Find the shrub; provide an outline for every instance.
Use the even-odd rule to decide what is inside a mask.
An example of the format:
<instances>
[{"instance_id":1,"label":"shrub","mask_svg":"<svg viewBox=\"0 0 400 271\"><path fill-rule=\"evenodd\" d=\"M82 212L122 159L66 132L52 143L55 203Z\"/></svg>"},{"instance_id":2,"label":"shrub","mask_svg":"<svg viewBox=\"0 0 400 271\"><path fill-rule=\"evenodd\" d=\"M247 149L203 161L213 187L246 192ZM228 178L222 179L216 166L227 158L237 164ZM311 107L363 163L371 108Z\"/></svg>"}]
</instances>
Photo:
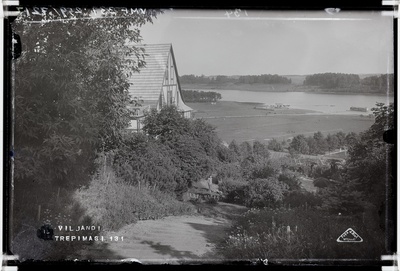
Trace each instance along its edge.
<instances>
[{"instance_id":1,"label":"shrub","mask_svg":"<svg viewBox=\"0 0 400 271\"><path fill-rule=\"evenodd\" d=\"M292 191L295 190L300 190L301 188L301 183L297 175L297 174L294 173L287 170L286 170L278 176L278 180L284 183L288 186L288 189Z\"/></svg>"},{"instance_id":2,"label":"shrub","mask_svg":"<svg viewBox=\"0 0 400 271\"><path fill-rule=\"evenodd\" d=\"M260 179L250 180L246 188L245 193L245 200L246 206L253 207L258 207L273 206L283 199L284 194L288 189L287 185L279 181L275 178L270 178L266 179Z\"/></svg>"},{"instance_id":3,"label":"shrub","mask_svg":"<svg viewBox=\"0 0 400 271\"><path fill-rule=\"evenodd\" d=\"M292 191L285 195L283 202L287 205L290 205L290 207L297 207L306 206L311 207L318 206L322 204L322 199L318 196L311 192L310 192L303 190L299 190L297 191Z\"/></svg>"},{"instance_id":4,"label":"shrub","mask_svg":"<svg viewBox=\"0 0 400 271\"><path fill-rule=\"evenodd\" d=\"M277 141L279 140L276 139L274 138L269 141L268 142L268 146L267 144L268 149L274 151L278 152L282 152L283 151L283 147L281 143ZM286 143L284 140L283 143Z\"/></svg>"},{"instance_id":5,"label":"shrub","mask_svg":"<svg viewBox=\"0 0 400 271\"><path fill-rule=\"evenodd\" d=\"M209 200L208 198L206 202L209 204L214 205L216 205L218 202L218 200L214 198L209 198Z\"/></svg>"},{"instance_id":6,"label":"shrub","mask_svg":"<svg viewBox=\"0 0 400 271\"><path fill-rule=\"evenodd\" d=\"M229 178L219 183L219 190L223 193L224 197L223 200L230 203L243 204L244 204L245 195L245 191L247 184L248 183L244 181L239 179L233 179Z\"/></svg>"},{"instance_id":7,"label":"shrub","mask_svg":"<svg viewBox=\"0 0 400 271\"><path fill-rule=\"evenodd\" d=\"M156 189L145 186L139 187L131 185L117 178L111 169L108 168L105 172L101 171L95 176L88 187L84 187L78 190L74 197L83 205L90 216L106 230L116 230L125 225L134 223L138 220L156 219L171 215L176 215L194 213L194 207L189 203L184 203L179 201L172 196Z\"/></svg>"},{"instance_id":8,"label":"shrub","mask_svg":"<svg viewBox=\"0 0 400 271\"><path fill-rule=\"evenodd\" d=\"M325 187L329 186L329 180L327 178L321 177L319 177L315 179L313 183L315 187L321 188L325 188Z\"/></svg>"},{"instance_id":9,"label":"shrub","mask_svg":"<svg viewBox=\"0 0 400 271\"><path fill-rule=\"evenodd\" d=\"M330 215L321 210L297 208L289 210L284 208L278 209L250 209L244 214L237 217L226 240L217 246L218 250L227 259L267 259L271 262L276 259L370 259L378 260L385 252L385 234L384 229L380 229L375 216L354 216L344 217L336 215ZM364 239L362 243L340 243L335 240L346 230L351 227Z\"/></svg>"}]
</instances>

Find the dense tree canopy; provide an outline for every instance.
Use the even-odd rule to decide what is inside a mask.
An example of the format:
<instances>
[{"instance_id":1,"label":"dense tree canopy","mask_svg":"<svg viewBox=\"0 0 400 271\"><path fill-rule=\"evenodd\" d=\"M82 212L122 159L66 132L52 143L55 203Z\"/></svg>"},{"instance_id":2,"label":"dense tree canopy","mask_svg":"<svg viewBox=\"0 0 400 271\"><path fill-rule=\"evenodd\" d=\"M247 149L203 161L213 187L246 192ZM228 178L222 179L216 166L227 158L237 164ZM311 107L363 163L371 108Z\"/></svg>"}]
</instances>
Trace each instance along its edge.
<instances>
[{"instance_id":1,"label":"dense tree canopy","mask_svg":"<svg viewBox=\"0 0 400 271\"><path fill-rule=\"evenodd\" d=\"M383 134L385 130L394 128L394 111L393 104L386 106L382 104L378 104L373 110L375 117L375 123L359 137L352 137L349 146L349 159L347 159L346 166L340 177L324 191L325 205L329 209L337 211L344 211L349 213L370 210L379 211L383 220L385 213L385 209L393 196L392 186L394 181L392 173L392 158L390 154L393 150L393 146L383 141Z\"/></svg>"},{"instance_id":2,"label":"dense tree canopy","mask_svg":"<svg viewBox=\"0 0 400 271\"><path fill-rule=\"evenodd\" d=\"M271 207L283 200L284 194L288 188L286 184L272 177L267 179L256 179L250 180L249 184L245 192L246 205L253 207L264 207L269 206Z\"/></svg>"},{"instance_id":3,"label":"dense tree canopy","mask_svg":"<svg viewBox=\"0 0 400 271\"><path fill-rule=\"evenodd\" d=\"M213 127L202 120L185 119L175 106L166 106L159 111L153 110L146 114L142 133L127 135L120 146L116 150L114 158L114 165L118 175L128 182L149 186L155 186L164 191L174 192L178 197L184 192L195 182L208 177L219 169L223 163L228 163L234 160L231 155L235 155L227 147L223 146L221 141L217 136Z\"/></svg>"},{"instance_id":4,"label":"dense tree canopy","mask_svg":"<svg viewBox=\"0 0 400 271\"><path fill-rule=\"evenodd\" d=\"M293 153L297 153L308 154L309 152L309 147L307 143L306 138L304 135L296 135L292 140L290 144L289 150Z\"/></svg>"},{"instance_id":5,"label":"dense tree canopy","mask_svg":"<svg viewBox=\"0 0 400 271\"><path fill-rule=\"evenodd\" d=\"M185 102L215 102L221 99L222 97L220 93L209 91L188 90L187 90L183 90L182 93Z\"/></svg>"},{"instance_id":6,"label":"dense tree canopy","mask_svg":"<svg viewBox=\"0 0 400 271\"><path fill-rule=\"evenodd\" d=\"M319 74L307 75L304 81L304 85L309 85L320 86L324 88L337 88L346 87L354 85L358 85L360 83L360 79L358 75L354 74L334 73L323 73Z\"/></svg>"},{"instance_id":7,"label":"dense tree canopy","mask_svg":"<svg viewBox=\"0 0 400 271\"><path fill-rule=\"evenodd\" d=\"M362 86L373 89L377 92L384 93L393 93L394 89L394 74L380 74L382 75L370 76L365 78L361 80L361 82Z\"/></svg>"},{"instance_id":8,"label":"dense tree canopy","mask_svg":"<svg viewBox=\"0 0 400 271\"><path fill-rule=\"evenodd\" d=\"M394 89L394 74L385 74L370 76L360 79L360 76L356 74L332 73L320 73L318 74L307 75L305 79L303 84L307 86L317 86L323 89L338 92L360 92L385 93L393 93Z\"/></svg>"},{"instance_id":9,"label":"dense tree canopy","mask_svg":"<svg viewBox=\"0 0 400 271\"><path fill-rule=\"evenodd\" d=\"M220 84L224 83L245 84L252 84L256 83L261 84L291 84L291 80L286 77L275 74L263 74L259 75L245 75L238 77L219 75L210 77L191 75L184 75L180 77L180 82L183 84Z\"/></svg>"},{"instance_id":10,"label":"dense tree canopy","mask_svg":"<svg viewBox=\"0 0 400 271\"><path fill-rule=\"evenodd\" d=\"M267 149L268 148L270 150L274 151L279 152L283 151L283 147L281 143L277 141L279 140L276 139L274 138L268 141Z\"/></svg>"},{"instance_id":11,"label":"dense tree canopy","mask_svg":"<svg viewBox=\"0 0 400 271\"><path fill-rule=\"evenodd\" d=\"M295 136L292 140L289 145L289 151L293 154L305 154L316 155L323 154L337 150L348 146L352 144L359 136L353 133L346 134L340 131L340 132L333 134L329 134L325 136L319 131L310 136L306 137L301 134ZM274 147L275 149L279 149L276 145L280 143L276 141L269 147ZM279 147L283 150L283 146Z\"/></svg>"},{"instance_id":12,"label":"dense tree canopy","mask_svg":"<svg viewBox=\"0 0 400 271\"><path fill-rule=\"evenodd\" d=\"M13 61L14 127L14 171L12 202L12 224L13 252L19 255L28 251L43 253L48 257L52 253L60 252L57 257L82 249L82 244L63 244L59 242L42 242L34 235L38 225L44 223L67 223L71 225L82 223L89 225L90 221L73 197L74 192L80 187L87 185L97 172L100 153L112 150L122 142L125 129L129 122L129 112L127 108L130 99L127 92L129 75L141 69L145 64L144 51L135 46L141 39L139 27L152 21L158 11L152 10L126 14L121 9L111 16L99 13L94 17L94 11L81 9L79 13L64 15L59 9L59 16L54 8L45 15L35 15L32 9L27 9L12 23L13 31L20 36L22 48L21 56ZM151 174L158 175L173 174L158 165ZM146 149L146 156L154 155L155 149ZM166 182L167 188L172 182Z\"/></svg>"},{"instance_id":13,"label":"dense tree canopy","mask_svg":"<svg viewBox=\"0 0 400 271\"><path fill-rule=\"evenodd\" d=\"M252 83L267 84L291 84L291 80L286 77L277 75L277 74L263 74L259 75L252 75L240 76L237 83L254 84Z\"/></svg>"},{"instance_id":14,"label":"dense tree canopy","mask_svg":"<svg viewBox=\"0 0 400 271\"><path fill-rule=\"evenodd\" d=\"M39 182L57 182L65 184L82 181L83 177L78 175L89 169L97 150L112 148L121 139L121 135L129 120L129 113L126 107L129 98L127 92L128 85L127 76L144 66L144 52L132 45L138 43L141 39L138 27L147 22L151 22L157 11L149 10L142 14L138 13L130 16L92 19L84 11L79 16L86 19L78 20L62 20L40 21L43 16L30 17L25 13L13 24L14 31L22 38L22 55L14 62L15 80L15 126L16 180L35 179Z\"/></svg>"}]
</instances>

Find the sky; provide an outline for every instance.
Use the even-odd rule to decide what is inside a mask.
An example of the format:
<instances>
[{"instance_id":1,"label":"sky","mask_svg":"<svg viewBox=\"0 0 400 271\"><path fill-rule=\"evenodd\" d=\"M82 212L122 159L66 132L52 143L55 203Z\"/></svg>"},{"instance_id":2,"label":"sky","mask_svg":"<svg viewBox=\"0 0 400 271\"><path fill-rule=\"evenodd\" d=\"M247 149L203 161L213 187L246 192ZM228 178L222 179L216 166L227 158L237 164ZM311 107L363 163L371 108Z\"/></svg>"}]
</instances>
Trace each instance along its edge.
<instances>
[{"instance_id":1,"label":"sky","mask_svg":"<svg viewBox=\"0 0 400 271\"><path fill-rule=\"evenodd\" d=\"M253 75L262 74L301 75L327 72L369 74L393 72L393 17L370 11L360 12L293 11L276 11L242 10L235 13L223 10L165 10L152 24L148 23L140 28L144 44L165 43L172 43L179 75L191 74L200 75Z\"/></svg>"}]
</instances>

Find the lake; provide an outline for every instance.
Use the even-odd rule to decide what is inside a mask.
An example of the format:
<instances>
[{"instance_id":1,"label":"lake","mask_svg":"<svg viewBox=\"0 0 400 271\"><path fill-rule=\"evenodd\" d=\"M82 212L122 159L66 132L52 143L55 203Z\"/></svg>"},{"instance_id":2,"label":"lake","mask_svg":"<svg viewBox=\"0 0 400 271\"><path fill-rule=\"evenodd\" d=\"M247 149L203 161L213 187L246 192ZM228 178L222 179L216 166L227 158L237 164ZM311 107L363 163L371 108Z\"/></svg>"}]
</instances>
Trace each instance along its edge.
<instances>
[{"instance_id":1,"label":"lake","mask_svg":"<svg viewBox=\"0 0 400 271\"><path fill-rule=\"evenodd\" d=\"M212 91L221 93L222 97L221 101L253 102L268 104L273 104L277 103L288 104L292 108L306 109L318 111L325 113L338 114L370 114L371 112L366 113L354 111L349 111L350 107L367 107L370 109L375 106L377 102L381 102L387 104L394 101L393 95L389 96L380 95L346 94L328 94L304 92L262 92L235 90L217 90L202 90L205 91Z\"/></svg>"}]
</instances>

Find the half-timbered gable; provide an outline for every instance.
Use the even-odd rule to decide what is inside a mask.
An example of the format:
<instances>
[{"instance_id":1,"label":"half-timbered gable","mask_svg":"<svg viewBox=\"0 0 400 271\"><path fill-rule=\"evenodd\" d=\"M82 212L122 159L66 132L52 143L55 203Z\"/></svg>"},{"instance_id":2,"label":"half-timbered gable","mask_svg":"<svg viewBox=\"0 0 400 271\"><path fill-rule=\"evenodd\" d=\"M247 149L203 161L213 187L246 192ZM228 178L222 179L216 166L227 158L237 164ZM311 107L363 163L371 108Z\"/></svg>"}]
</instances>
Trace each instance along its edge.
<instances>
[{"instance_id":1,"label":"half-timbered gable","mask_svg":"<svg viewBox=\"0 0 400 271\"><path fill-rule=\"evenodd\" d=\"M144 49L146 67L140 69L139 73L134 73L129 79L130 86L129 91L132 98L137 104L131 107L133 114L129 129L135 131L140 131L145 112L153 108L159 110L163 107L169 105L175 105L187 119L191 117L192 109L184 103L180 86L177 68L171 44L149 44L137 46Z\"/></svg>"}]
</instances>

